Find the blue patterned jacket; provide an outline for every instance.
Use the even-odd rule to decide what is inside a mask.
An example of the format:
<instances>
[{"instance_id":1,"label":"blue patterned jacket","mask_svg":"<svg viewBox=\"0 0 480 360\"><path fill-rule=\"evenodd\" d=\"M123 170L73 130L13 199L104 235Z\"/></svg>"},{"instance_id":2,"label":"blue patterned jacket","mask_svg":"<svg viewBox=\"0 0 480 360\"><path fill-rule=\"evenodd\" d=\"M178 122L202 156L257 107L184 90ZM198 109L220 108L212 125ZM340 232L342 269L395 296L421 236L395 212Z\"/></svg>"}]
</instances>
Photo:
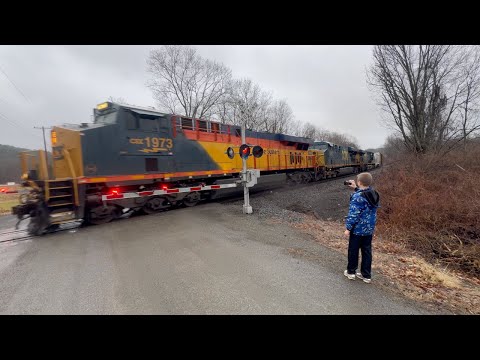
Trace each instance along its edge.
<instances>
[{"instance_id":1,"label":"blue patterned jacket","mask_svg":"<svg viewBox=\"0 0 480 360\"><path fill-rule=\"evenodd\" d=\"M358 189L350 196L350 204L348 216L346 218L346 229L351 231L352 234L364 236L373 234L376 222L376 215L380 197L377 191L374 190L369 187L369 188L362 190Z\"/></svg>"}]
</instances>

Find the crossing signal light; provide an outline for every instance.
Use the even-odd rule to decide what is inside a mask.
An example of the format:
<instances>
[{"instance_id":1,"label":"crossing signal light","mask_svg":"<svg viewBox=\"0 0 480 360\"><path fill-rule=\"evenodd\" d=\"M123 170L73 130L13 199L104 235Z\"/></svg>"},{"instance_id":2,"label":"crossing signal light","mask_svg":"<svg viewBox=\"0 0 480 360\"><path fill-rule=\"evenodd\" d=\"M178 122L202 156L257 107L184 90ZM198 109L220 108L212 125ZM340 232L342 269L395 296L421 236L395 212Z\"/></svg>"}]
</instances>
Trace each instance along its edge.
<instances>
[{"instance_id":1,"label":"crossing signal light","mask_svg":"<svg viewBox=\"0 0 480 360\"><path fill-rule=\"evenodd\" d=\"M242 144L240 147L239 152L241 157L245 159L247 159L250 154L250 147L246 144Z\"/></svg>"},{"instance_id":2,"label":"crossing signal light","mask_svg":"<svg viewBox=\"0 0 480 360\"><path fill-rule=\"evenodd\" d=\"M255 158L258 158L262 156L264 151L262 147L257 145L253 147L252 153Z\"/></svg>"}]
</instances>

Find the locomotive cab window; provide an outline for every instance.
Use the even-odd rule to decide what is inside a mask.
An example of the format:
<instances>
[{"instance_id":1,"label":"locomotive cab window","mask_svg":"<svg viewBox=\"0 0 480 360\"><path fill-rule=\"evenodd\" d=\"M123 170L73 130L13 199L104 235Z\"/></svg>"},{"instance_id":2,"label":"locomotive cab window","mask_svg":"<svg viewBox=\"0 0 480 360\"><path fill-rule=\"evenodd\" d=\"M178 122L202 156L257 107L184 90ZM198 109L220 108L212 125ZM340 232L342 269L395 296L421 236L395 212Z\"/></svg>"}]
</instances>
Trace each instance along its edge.
<instances>
[{"instance_id":1,"label":"locomotive cab window","mask_svg":"<svg viewBox=\"0 0 480 360\"><path fill-rule=\"evenodd\" d=\"M159 129L160 127L160 130L170 129L171 127L171 123L166 117L162 116L157 118Z\"/></svg>"},{"instance_id":2,"label":"locomotive cab window","mask_svg":"<svg viewBox=\"0 0 480 360\"><path fill-rule=\"evenodd\" d=\"M158 118L151 117L141 116L139 119L139 127L141 131L150 132L158 132L159 130Z\"/></svg>"},{"instance_id":3,"label":"locomotive cab window","mask_svg":"<svg viewBox=\"0 0 480 360\"><path fill-rule=\"evenodd\" d=\"M138 119L133 113L129 112L126 115L126 128L129 130L134 130L138 129L139 125L138 123Z\"/></svg>"}]
</instances>

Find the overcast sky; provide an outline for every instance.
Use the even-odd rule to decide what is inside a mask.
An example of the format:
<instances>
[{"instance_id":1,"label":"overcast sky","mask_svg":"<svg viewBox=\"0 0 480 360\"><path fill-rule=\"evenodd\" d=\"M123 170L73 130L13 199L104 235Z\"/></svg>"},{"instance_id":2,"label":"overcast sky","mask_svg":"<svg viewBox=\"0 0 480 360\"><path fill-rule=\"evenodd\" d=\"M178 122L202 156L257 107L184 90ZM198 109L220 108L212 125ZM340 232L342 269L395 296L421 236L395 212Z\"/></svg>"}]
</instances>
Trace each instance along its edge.
<instances>
[{"instance_id":1,"label":"overcast sky","mask_svg":"<svg viewBox=\"0 0 480 360\"><path fill-rule=\"evenodd\" d=\"M34 126L49 126L70 123L90 122L93 108L111 96L123 99L129 103L144 106L155 106L150 90L144 86L149 76L146 70L146 59L150 50L161 46L107 46L103 45L49 46L44 45L26 46L0 46L0 143L33 149L43 148L42 130L35 130ZM365 71L371 61L372 46L228 46L218 45L214 46L195 46L203 57L222 62L230 68L235 78L249 78L266 90L272 92L274 98L287 100L297 119L310 122L326 129L346 133L357 138L362 148L380 147L390 132L381 125L379 112L366 86Z\"/></svg>"}]
</instances>

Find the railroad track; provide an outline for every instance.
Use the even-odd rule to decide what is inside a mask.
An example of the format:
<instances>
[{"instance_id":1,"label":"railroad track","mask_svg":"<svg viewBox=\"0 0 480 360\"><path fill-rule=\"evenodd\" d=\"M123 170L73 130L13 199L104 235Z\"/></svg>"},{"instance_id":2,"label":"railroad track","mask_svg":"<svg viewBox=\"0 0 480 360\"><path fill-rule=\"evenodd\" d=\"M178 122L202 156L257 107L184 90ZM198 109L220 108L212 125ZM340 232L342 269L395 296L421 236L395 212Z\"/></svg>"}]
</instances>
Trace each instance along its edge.
<instances>
[{"instance_id":1,"label":"railroad track","mask_svg":"<svg viewBox=\"0 0 480 360\"><path fill-rule=\"evenodd\" d=\"M26 229L8 229L4 231L0 231L0 243L3 243L27 240L33 237L28 234Z\"/></svg>"},{"instance_id":2,"label":"railroad track","mask_svg":"<svg viewBox=\"0 0 480 360\"><path fill-rule=\"evenodd\" d=\"M29 235L26 229L8 229L5 231L0 231L0 244L5 243L11 243L24 241L32 239L36 237L36 236ZM72 223L68 223L57 229L51 231L46 234L49 234L70 230L77 228L79 224Z\"/></svg>"},{"instance_id":3,"label":"railroad track","mask_svg":"<svg viewBox=\"0 0 480 360\"><path fill-rule=\"evenodd\" d=\"M268 191L275 190L279 192L288 192L294 190L300 190L316 185L323 184L335 181L339 179L344 178L354 177L358 174L348 173L331 178L321 180L317 182L313 182L302 184L292 185L284 184L267 188L268 189L256 190L251 190L256 188L254 187L250 189L250 197L254 197ZM215 200L217 199L212 200L213 202L226 203L236 202L244 197L243 192L243 188L239 187L239 192L241 188L242 194L232 194L231 196L225 197L222 199ZM380 169L373 169L369 172L375 172Z\"/></svg>"}]
</instances>

